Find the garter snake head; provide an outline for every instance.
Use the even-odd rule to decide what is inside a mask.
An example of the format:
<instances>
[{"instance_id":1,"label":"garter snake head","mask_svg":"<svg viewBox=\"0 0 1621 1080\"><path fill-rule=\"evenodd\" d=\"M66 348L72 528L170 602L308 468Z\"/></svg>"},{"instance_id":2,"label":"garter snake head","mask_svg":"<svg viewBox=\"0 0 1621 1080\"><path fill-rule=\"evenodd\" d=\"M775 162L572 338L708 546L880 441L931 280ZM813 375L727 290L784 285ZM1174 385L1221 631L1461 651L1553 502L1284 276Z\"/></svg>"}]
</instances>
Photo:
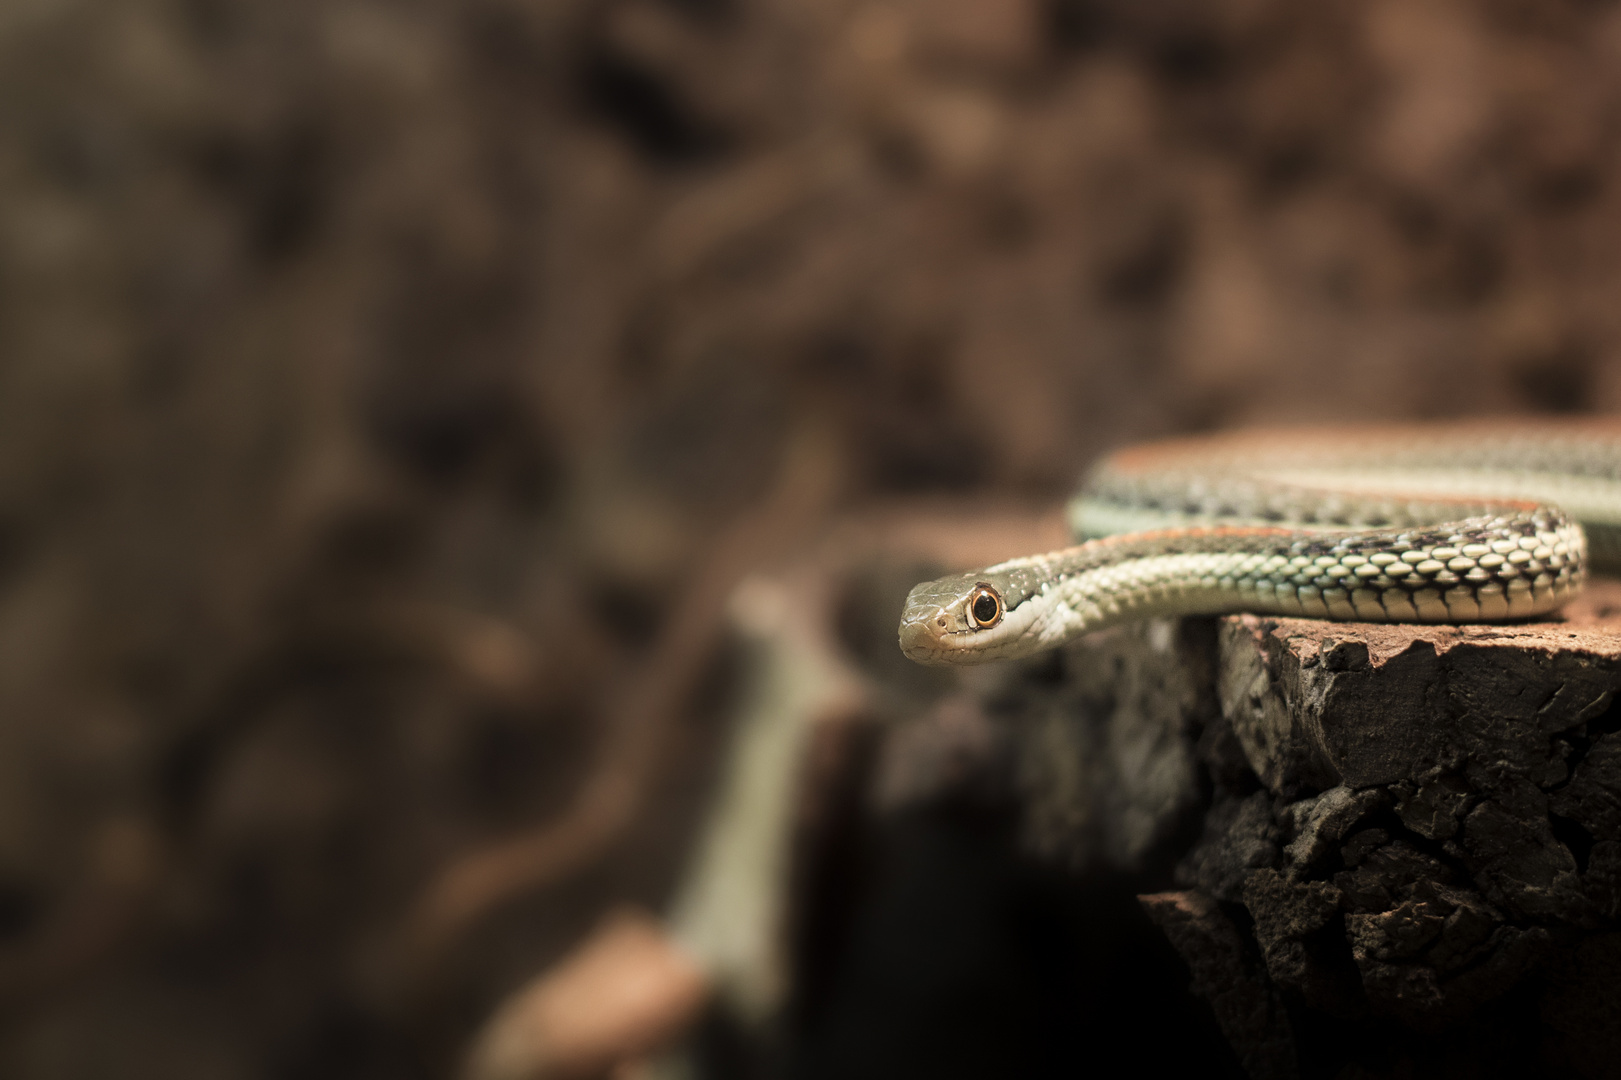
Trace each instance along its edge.
<instances>
[{"instance_id":1,"label":"garter snake head","mask_svg":"<svg viewBox=\"0 0 1621 1080\"><path fill-rule=\"evenodd\" d=\"M918 585L909 593L899 629L901 648L908 658L926 665L976 663L1004 657L1018 650L1034 618L1036 605L1026 603L1031 594L1023 573L998 573L993 569L947 577Z\"/></svg>"}]
</instances>

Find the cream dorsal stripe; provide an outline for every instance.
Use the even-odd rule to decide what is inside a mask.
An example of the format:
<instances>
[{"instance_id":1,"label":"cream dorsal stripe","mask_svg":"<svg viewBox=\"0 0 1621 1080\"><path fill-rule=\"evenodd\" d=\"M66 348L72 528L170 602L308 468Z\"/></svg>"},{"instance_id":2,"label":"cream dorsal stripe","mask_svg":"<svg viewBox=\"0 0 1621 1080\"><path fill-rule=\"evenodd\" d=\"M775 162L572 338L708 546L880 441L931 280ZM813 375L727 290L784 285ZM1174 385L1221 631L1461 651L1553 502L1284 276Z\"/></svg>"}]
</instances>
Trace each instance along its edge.
<instances>
[{"instance_id":1,"label":"cream dorsal stripe","mask_svg":"<svg viewBox=\"0 0 1621 1080\"><path fill-rule=\"evenodd\" d=\"M1068 509L1078 545L920 584L910 592L899 629L906 656L925 664L975 663L1030 655L1104 626L1142 617L1247 612L1354 620L1464 623L1528 618L1555 610L1581 590L1589 566L1621 563L1621 421L1593 420L1563 423L1477 422L1405 427L1254 431L1148 445L1118 452L1097 465Z\"/></svg>"}]
</instances>

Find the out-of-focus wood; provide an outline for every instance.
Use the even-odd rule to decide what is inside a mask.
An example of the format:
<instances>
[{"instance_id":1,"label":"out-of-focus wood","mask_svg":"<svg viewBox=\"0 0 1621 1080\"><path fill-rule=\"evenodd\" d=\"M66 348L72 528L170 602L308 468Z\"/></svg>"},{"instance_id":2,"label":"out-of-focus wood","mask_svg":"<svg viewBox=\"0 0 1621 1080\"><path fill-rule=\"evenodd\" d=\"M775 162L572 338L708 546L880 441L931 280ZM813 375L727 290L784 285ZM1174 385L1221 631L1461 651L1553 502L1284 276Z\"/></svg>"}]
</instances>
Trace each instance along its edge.
<instances>
[{"instance_id":1,"label":"out-of-focus wood","mask_svg":"<svg viewBox=\"0 0 1621 1080\"><path fill-rule=\"evenodd\" d=\"M611 1068L655 1048L686 1026L706 999L709 983L697 962L671 941L659 922L644 912L627 908L612 914L560 964L517 991L488 1023L476 1041L462 1074L464 1080L577 1080L606 1074Z\"/></svg>"}]
</instances>

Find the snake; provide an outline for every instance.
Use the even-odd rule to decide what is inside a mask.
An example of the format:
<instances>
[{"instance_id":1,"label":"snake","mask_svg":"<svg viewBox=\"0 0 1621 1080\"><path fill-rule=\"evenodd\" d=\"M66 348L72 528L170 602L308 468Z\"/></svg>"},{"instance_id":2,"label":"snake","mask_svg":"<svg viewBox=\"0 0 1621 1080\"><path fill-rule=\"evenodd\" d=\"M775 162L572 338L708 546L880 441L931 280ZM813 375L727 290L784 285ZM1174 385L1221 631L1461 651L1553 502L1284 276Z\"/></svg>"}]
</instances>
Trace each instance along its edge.
<instances>
[{"instance_id":1,"label":"snake","mask_svg":"<svg viewBox=\"0 0 1621 1080\"><path fill-rule=\"evenodd\" d=\"M1408 425L1257 429L1162 441L1117 450L1092 467L1066 511L1075 545L921 583L908 594L899 629L902 652L924 665L972 664L1030 656L1105 627L1142 618L1245 613L1373 622L1464 623L1526 620L1552 613L1580 592L1590 571L1621 568L1621 420L1593 418L1555 421L1459 421Z\"/></svg>"}]
</instances>

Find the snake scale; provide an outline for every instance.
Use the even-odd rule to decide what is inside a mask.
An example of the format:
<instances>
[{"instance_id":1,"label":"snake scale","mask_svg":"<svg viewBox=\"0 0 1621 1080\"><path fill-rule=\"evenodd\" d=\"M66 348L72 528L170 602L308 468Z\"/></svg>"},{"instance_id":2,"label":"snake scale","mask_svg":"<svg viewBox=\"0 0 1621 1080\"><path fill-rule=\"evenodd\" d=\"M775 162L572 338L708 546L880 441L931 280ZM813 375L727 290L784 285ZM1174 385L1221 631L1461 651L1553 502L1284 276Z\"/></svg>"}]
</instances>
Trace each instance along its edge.
<instances>
[{"instance_id":1,"label":"snake scale","mask_svg":"<svg viewBox=\"0 0 1621 1080\"><path fill-rule=\"evenodd\" d=\"M898 635L905 655L923 664L966 664L1026 656L1115 623L1144 617L1247 612L1350 620L1458 623L1522 619L1552 612L1580 591L1589 568L1621 566L1621 421L1593 420L1555 422L1458 422L1418 426L1249 431L1145 445L1117 452L1096 465L1068 507L1074 546L920 584L908 596Z\"/></svg>"}]
</instances>

